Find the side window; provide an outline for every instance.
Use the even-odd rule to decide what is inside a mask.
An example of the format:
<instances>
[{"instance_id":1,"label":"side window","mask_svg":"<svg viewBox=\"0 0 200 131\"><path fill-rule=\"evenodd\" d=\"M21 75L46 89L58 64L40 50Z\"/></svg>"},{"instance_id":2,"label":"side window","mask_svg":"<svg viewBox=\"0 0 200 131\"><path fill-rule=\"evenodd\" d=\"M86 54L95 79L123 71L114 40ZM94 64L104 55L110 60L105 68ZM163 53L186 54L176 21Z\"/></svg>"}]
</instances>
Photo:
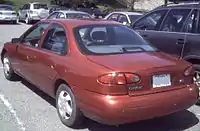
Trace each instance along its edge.
<instances>
[{"instance_id":1,"label":"side window","mask_svg":"<svg viewBox=\"0 0 200 131\"><path fill-rule=\"evenodd\" d=\"M128 20L126 16L124 15L119 15L118 22L123 23L128 23Z\"/></svg>"},{"instance_id":2,"label":"side window","mask_svg":"<svg viewBox=\"0 0 200 131\"><path fill-rule=\"evenodd\" d=\"M160 10L153 12L144 17L138 21L134 24L133 28L141 30L157 30L160 26L161 22L162 24L163 19L165 16L168 10Z\"/></svg>"},{"instance_id":3,"label":"side window","mask_svg":"<svg viewBox=\"0 0 200 131\"><path fill-rule=\"evenodd\" d=\"M67 49L67 37L65 31L65 30L61 25L57 24L53 24L52 27L50 27L42 45L42 48L46 50L48 50L57 54L62 55L66 53Z\"/></svg>"},{"instance_id":4,"label":"side window","mask_svg":"<svg viewBox=\"0 0 200 131\"><path fill-rule=\"evenodd\" d=\"M165 20L161 29L161 31L176 32L181 32L182 29L186 19L191 10L189 9L172 9L169 13Z\"/></svg>"},{"instance_id":5,"label":"side window","mask_svg":"<svg viewBox=\"0 0 200 131\"><path fill-rule=\"evenodd\" d=\"M49 15L47 19L56 19L58 14L59 13L56 12L52 13L50 16Z\"/></svg>"},{"instance_id":6,"label":"side window","mask_svg":"<svg viewBox=\"0 0 200 131\"><path fill-rule=\"evenodd\" d=\"M24 45L31 46L37 48L40 40L41 40L42 36L47 28L49 24L50 23L40 23L38 24L26 33L23 38L22 41L24 44Z\"/></svg>"},{"instance_id":7,"label":"side window","mask_svg":"<svg viewBox=\"0 0 200 131\"><path fill-rule=\"evenodd\" d=\"M197 30L196 26L197 28L197 20L198 22L197 15L197 10L195 10L190 14L189 18L188 18L186 23L183 29L183 32L190 33L196 33L196 28Z\"/></svg>"},{"instance_id":8,"label":"side window","mask_svg":"<svg viewBox=\"0 0 200 131\"><path fill-rule=\"evenodd\" d=\"M108 20L118 21L117 20L119 15L117 14L113 14L107 18L109 19Z\"/></svg>"},{"instance_id":9,"label":"side window","mask_svg":"<svg viewBox=\"0 0 200 131\"><path fill-rule=\"evenodd\" d=\"M61 19L65 18L65 17L64 13L59 13L57 17L57 18Z\"/></svg>"}]
</instances>

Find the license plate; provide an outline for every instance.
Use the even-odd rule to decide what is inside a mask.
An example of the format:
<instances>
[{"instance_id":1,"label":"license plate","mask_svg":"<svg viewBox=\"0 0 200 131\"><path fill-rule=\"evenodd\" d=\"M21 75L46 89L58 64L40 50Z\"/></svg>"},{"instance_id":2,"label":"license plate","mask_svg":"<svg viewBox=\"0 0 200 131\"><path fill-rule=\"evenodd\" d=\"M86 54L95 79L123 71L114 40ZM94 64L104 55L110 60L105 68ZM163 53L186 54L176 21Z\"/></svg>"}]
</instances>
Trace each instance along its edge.
<instances>
[{"instance_id":1,"label":"license plate","mask_svg":"<svg viewBox=\"0 0 200 131\"><path fill-rule=\"evenodd\" d=\"M161 75L157 75L153 76L153 81L152 79L153 83L151 84L153 84L153 88L163 87L170 86L171 86L171 81L170 74L165 74Z\"/></svg>"}]
</instances>

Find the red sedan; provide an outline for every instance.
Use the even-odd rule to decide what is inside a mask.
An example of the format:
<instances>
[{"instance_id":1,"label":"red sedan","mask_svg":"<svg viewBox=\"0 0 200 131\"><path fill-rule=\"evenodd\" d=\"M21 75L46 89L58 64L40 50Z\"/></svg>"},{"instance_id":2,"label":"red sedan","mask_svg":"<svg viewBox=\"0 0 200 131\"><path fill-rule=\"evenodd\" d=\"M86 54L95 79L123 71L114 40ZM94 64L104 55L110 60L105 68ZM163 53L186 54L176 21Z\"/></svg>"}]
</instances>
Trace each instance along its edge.
<instances>
[{"instance_id":1,"label":"red sedan","mask_svg":"<svg viewBox=\"0 0 200 131\"><path fill-rule=\"evenodd\" d=\"M175 58L161 52L149 44L135 32L128 27L115 22L92 20L44 20L36 24L26 31L23 35L18 38L13 38L11 42L5 43L1 54L2 61L4 68L5 79L12 80L17 76L21 76L34 85L51 96L56 99L56 106L59 117L64 124L68 126L73 127L80 123L84 116L104 124L114 125L121 124L160 117L182 110L186 109L195 104L198 98L198 89L193 81L194 71L192 65L186 61Z\"/></svg>"}]
</instances>

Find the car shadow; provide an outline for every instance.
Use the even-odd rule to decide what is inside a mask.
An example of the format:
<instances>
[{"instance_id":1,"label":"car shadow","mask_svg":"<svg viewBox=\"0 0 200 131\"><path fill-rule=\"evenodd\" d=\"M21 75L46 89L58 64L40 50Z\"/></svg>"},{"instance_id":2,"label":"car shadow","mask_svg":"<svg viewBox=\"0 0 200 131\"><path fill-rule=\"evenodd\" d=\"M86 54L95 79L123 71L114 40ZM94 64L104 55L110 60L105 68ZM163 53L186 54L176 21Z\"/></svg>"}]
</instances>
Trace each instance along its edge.
<instances>
[{"instance_id":1,"label":"car shadow","mask_svg":"<svg viewBox=\"0 0 200 131\"><path fill-rule=\"evenodd\" d=\"M84 122L81 126L76 128L77 129L87 129L90 131L180 131L188 129L198 124L199 123L199 119L195 116L195 114L187 110L183 110L183 111L167 116L139 122L117 126L111 126L100 124L91 120L87 119ZM25 80L21 80L21 83L38 95L45 100L50 104L55 107L56 107L55 100L56 99L54 99Z\"/></svg>"}]
</instances>

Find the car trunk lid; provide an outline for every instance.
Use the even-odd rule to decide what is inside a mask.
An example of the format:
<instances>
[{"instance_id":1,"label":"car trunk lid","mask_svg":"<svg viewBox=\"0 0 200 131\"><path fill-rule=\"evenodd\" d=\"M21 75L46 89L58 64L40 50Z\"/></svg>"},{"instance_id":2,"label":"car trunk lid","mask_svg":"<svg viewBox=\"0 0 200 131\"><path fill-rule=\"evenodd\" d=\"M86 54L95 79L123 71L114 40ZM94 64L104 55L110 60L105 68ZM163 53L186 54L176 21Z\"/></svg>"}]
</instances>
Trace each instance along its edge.
<instances>
[{"instance_id":1,"label":"car trunk lid","mask_svg":"<svg viewBox=\"0 0 200 131\"><path fill-rule=\"evenodd\" d=\"M192 79L191 80L192 77L187 78L183 75L185 69L190 65L183 61L160 52L150 52L152 53L146 52L148 53L141 53L125 54L119 55L97 56L88 56L87 58L92 61L98 64L117 72L131 72L137 74L141 77L141 81L140 82L136 84L126 85L127 91L128 94L132 96L133 95L137 95L153 93L172 90L180 88L180 85L191 83Z\"/></svg>"}]
</instances>

